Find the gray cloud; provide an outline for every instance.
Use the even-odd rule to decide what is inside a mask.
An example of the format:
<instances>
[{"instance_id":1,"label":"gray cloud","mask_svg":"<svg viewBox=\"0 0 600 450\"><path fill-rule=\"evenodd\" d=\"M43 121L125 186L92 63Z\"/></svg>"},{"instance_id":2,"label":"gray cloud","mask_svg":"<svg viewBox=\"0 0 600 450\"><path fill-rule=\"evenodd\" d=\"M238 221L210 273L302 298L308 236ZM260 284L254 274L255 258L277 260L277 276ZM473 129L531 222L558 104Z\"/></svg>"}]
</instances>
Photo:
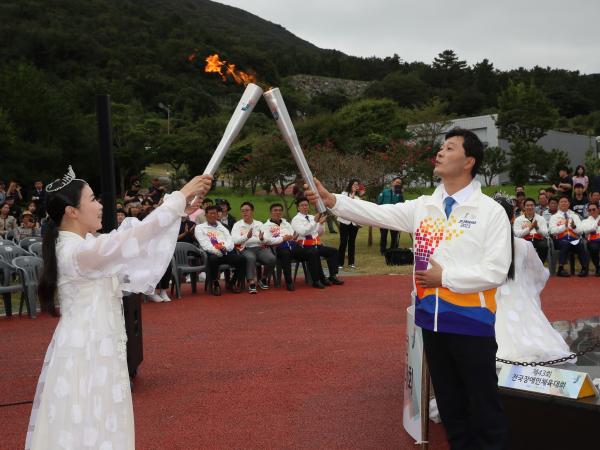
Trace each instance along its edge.
<instances>
[{"instance_id":1,"label":"gray cloud","mask_svg":"<svg viewBox=\"0 0 600 450\"><path fill-rule=\"evenodd\" d=\"M445 49L453 49L461 59L473 64L487 58L498 68L504 70L521 67L531 68L536 65L580 71L584 73L600 73L600 2L596 0L508 0L491 2L470 0L423 0L419 2L403 0L304 0L300 1L284 0L220 0L219 2L244 9L265 19L281 25L294 34L322 48L334 48L351 55L385 57L397 53L404 61L419 61L430 63L436 55Z\"/></svg>"}]
</instances>

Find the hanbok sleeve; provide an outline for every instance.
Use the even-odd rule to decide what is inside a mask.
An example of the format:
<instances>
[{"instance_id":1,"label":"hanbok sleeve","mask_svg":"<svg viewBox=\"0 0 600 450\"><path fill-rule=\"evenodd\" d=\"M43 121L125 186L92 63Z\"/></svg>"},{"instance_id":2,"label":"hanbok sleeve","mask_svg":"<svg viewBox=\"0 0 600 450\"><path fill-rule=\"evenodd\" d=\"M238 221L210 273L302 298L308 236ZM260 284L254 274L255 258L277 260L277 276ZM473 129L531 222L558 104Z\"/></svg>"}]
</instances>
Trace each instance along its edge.
<instances>
[{"instance_id":1,"label":"hanbok sleeve","mask_svg":"<svg viewBox=\"0 0 600 450\"><path fill-rule=\"evenodd\" d=\"M521 289L528 293L529 297L534 298L539 302L540 295L546 284L549 277L549 271L544 266L531 242L523 241L520 243L525 245L525 257L523 263L523 273L519 275Z\"/></svg>"},{"instance_id":2,"label":"hanbok sleeve","mask_svg":"<svg viewBox=\"0 0 600 450\"><path fill-rule=\"evenodd\" d=\"M119 275L122 289L132 292L151 292L165 272L173 255L186 202L184 195L177 191L165 196L164 203L141 221L131 218L125 219L118 229L106 234L95 237L90 234L72 253L72 267L79 276L95 278Z\"/></svg>"}]
</instances>

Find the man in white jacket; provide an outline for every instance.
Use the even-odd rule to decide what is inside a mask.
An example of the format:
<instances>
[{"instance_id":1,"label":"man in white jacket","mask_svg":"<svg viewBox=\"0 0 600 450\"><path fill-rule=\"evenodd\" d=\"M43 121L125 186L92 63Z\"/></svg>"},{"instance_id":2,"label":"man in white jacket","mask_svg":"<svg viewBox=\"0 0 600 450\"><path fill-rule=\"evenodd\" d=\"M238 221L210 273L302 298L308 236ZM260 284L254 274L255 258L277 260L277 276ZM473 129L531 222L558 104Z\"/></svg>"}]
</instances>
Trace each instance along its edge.
<instances>
[{"instance_id":1,"label":"man in white jacket","mask_svg":"<svg viewBox=\"0 0 600 450\"><path fill-rule=\"evenodd\" d=\"M323 224L326 220L326 216L319 214L316 216L309 214L309 201L304 196L296 200L298 211L296 216L292 219L291 224L297 236L297 243L309 254L313 253L317 255L316 264L308 262L312 277L313 287L321 289L333 285L342 285L343 281L339 280L337 276L338 270L338 253L336 249L322 244L320 237L324 231ZM325 277L320 259L322 257L326 259L328 266L329 278Z\"/></svg>"},{"instance_id":2,"label":"man in white jacket","mask_svg":"<svg viewBox=\"0 0 600 450\"><path fill-rule=\"evenodd\" d=\"M290 224L282 216L284 206L279 203L275 203L270 206L270 218L263 225L262 229L264 240L275 252L283 273L287 290L291 291L295 290L291 267L292 258L298 261L305 261L309 267L316 267L320 262L318 254L307 251L296 242L297 235Z\"/></svg>"},{"instance_id":3,"label":"man in white jacket","mask_svg":"<svg viewBox=\"0 0 600 450\"><path fill-rule=\"evenodd\" d=\"M415 323L422 328L424 345L439 410L452 449L500 449L506 446L506 421L499 397L495 360L497 346L494 333L496 288L504 283L511 268L511 228L505 212L499 204L482 193L479 182L473 180L483 159L483 145L474 133L460 128L447 133L443 144L436 157L435 172L443 181L432 195L393 205L379 205L329 193L316 179L318 194L308 190L304 192L313 204L319 195L335 215L352 221L414 234L415 274Z\"/></svg>"},{"instance_id":4,"label":"man in white jacket","mask_svg":"<svg viewBox=\"0 0 600 450\"><path fill-rule=\"evenodd\" d=\"M201 248L207 252L208 256L208 267L207 276L209 285L212 293L217 296L221 295L221 291L218 279L218 267L222 264L229 264L235 268L235 274L233 278L227 281L227 287L236 293L241 292L241 285L244 279L246 266L246 259L235 251L233 240L229 232L218 220L218 206L211 205L205 208L205 212L206 222L196 225L194 233L197 240Z\"/></svg>"},{"instance_id":5,"label":"man in white jacket","mask_svg":"<svg viewBox=\"0 0 600 450\"><path fill-rule=\"evenodd\" d=\"M588 217L582 221L581 227L583 232L586 233L587 247L590 257L595 267L595 275L600 278L600 207L598 203L590 203L588 206Z\"/></svg>"},{"instance_id":6,"label":"man in white jacket","mask_svg":"<svg viewBox=\"0 0 600 450\"><path fill-rule=\"evenodd\" d=\"M535 212L536 205L534 198L526 198L523 203L523 213L516 218L513 225L513 229L515 237L522 238L531 242L535 249L542 263L546 260L548 252L548 244L547 240L548 234L548 228L546 220L539 214Z\"/></svg>"},{"instance_id":7,"label":"man in white jacket","mask_svg":"<svg viewBox=\"0 0 600 450\"><path fill-rule=\"evenodd\" d=\"M240 208L242 219L236 222L233 226L231 233L236 248L246 259L246 278L248 282L248 289L250 294L257 294L257 269L256 265L257 261L264 266L265 270L262 274L262 279L258 281L258 285L261 289L265 290L269 288L267 281L272 273L276 263L276 256L268 247L264 238L264 233L261 229L263 224L259 221L254 219L254 205L250 202L243 202Z\"/></svg>"},{"instance_id":8,"label":"man in white jacket","mask_svg":"<svg viewBox=\"0 0 600 450\"><path fill-rule=\"evenodd\" d=\"M564 270L564 266L570 253L572 252L577 253L582 269L578 276L585 277L588 275L588 257L585 246L582 240L584 231L581 226L581 220L578 214L570 209L570 199L567 195L563 195L559 200L557 213L551 217L549 225L549 231L553 238L555 248L559 250L559 268L556 276L569 278L570 274Z\"/></svg>"}]
</instances>

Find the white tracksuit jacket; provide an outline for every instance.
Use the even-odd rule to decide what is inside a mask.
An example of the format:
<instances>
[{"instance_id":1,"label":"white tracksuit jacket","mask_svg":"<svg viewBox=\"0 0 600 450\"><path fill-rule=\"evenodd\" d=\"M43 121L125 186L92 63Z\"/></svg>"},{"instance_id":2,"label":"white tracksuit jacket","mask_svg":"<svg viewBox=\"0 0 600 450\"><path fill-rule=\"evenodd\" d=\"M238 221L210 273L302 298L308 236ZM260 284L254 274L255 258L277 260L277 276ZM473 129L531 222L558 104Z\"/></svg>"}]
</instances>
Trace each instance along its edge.
<instances>
[{"instance_id":1,"label":"white tracksuit jacket","mask_svg":"<svg viewBox=\"0 0 600 450\"><path fill-rule=\"evenodd\" d=\"M426 270L431 256L443 267L442 287L425 289L415 284L416 304L415 323L425 329L435 331L478 336L493 336L496 306L495 297L496 288L505 282L511 261L511 226L505 211L497 202L482 193L480 183L473 180L474 191L467 201L455 207L447 220L441 199L445 189L440 185L431 196L424 195L416 199L393 205L380 205L336 194L336 203L332 209L333 214L358 223L413 233L413 248L415 259L415 270Z\"/></svg>"}]
</instances>

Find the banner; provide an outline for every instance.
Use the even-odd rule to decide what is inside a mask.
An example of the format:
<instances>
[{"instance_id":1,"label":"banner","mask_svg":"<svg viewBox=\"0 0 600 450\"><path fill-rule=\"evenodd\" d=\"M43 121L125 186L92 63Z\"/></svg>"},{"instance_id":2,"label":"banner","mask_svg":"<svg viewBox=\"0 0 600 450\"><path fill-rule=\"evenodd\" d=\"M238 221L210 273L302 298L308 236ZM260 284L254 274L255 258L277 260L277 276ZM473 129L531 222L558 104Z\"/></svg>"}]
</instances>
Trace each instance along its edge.
<instances>
[{"instance_id":1,"label":"banner","mask_svg":"<svg viewBox=\"0 0 600 450\"><path fill-rule=\"evenodd\" d=\"M422 364L423 346L421 328L415 325L414 311L415 307L413 301L413 306L407 307L406 362L406 370L404 384L403 411L403 425L406 431L418 442L422 442L421 413L421 392Z\"/></svg>"}]
</instances>

